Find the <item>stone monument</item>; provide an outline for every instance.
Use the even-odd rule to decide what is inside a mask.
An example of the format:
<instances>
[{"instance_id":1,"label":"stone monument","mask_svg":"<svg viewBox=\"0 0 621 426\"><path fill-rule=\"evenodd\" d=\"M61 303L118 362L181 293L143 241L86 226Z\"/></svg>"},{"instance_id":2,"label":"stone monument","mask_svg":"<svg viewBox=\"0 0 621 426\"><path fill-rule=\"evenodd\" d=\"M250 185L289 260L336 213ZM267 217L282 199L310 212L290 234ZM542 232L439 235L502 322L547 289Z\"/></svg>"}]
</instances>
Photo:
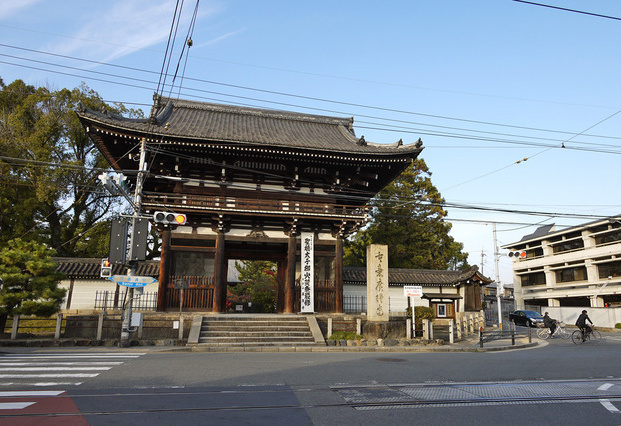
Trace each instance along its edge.
<instances>
[{"instance_id":1,"label":"stone monument","mask_svg":"<svg viewBox=\"0 0 621 426\"><path fill-rule=\"evenodd\" d=\"M388 275L388 249L387 245L372 244L367 247L367 315L368 321L375 322L389 322L389 317Z\"/></svg>"}]
</instances>

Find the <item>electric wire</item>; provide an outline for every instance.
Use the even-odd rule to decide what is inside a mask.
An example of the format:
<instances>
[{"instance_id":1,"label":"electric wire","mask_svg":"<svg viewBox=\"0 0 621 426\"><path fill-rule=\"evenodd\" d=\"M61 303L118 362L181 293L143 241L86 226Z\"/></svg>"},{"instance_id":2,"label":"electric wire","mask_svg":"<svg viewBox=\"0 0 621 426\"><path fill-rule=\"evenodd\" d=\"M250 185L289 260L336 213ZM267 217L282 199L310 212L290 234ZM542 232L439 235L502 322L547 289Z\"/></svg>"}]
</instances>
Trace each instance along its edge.
<instances>
[{"instance_id":1,"label":"electric wire","mask_svg":"<svg viewBox=\"0 0 621 426\"><path fill-rule=\"evenodd\" d=\"M523 0L513 0L513 1L526 4L544 7L559 10L582 14L597 17L615 20L621 21L621 18L613 16L600 14L591 12L582 11L574 9L567 8L551 5L539 3Z\"/></svg>"},{"instance_id":2,"label":"electric wire","mask_svg":"<svg viewBox=\"0 0 621 426\"><path fill-rule=\"evenodd\" d=\"M161 68L159 81L157 86L156 93L162 93L166 78L167 74L163 71L165 71L166 63L167 63L166 59L169 55L171 50L172 50L171 46L171 42L175 20L173 17L169 34L163 62ZM176 17L179 6L179 0L177 0L174 13L174 17Z\"/></svg>"},{"instance_id":3,"label":"electric wire","mask_svg":"<svg viewBox=\"0 0 621 426\"><path fill-rule=\"evenodd\" d=\"M187 80L196 81L203 83L223 86L266 93L305 99L315 100L323 102L337 103L374 109L377 108L369 105L345 103L327 99L310 97L260 89L244 86L228 84L201 79L197 79L185 77ZM448 120L468 121L474 123L488 125L500 126L540 132L550 132L575 135L575 132L569 132L524 126L518 126L484 121L470 120L464 120L459 118L444 116L431 115L415 112L396 110L393 111L440 118ZM153 74L154 72L131 67L122 66L62 55L52 54L45 52L21 48L8 45L0 44L0 46L22 50L30 51L35 53L56 56L81 61L114 67L124 68L123 69ZM149 80L142 79L89 70L41 61L36 62L45 63L49 65L109 76L117 78L121 78L139 82L150 83ZM208 91L192 88L186 90L198 91L208 93L217 94L221 96L234 96L229 94L220 92ZM357 117L365 117L400 122L411 123L409 121L389 119L378 117L356 114ZM586 135L590 137L618 139L618 137L597 135ZM494 132L485 132L480 130L456 128L458 130L487 133L496 133ZM307 108L311 109L333 113L341 113L343 112L316 108ZM289 104L279 103L277 104L291 107L304 108L304 106ZM451 127L419 123L412 123L442 128L442 127L451 128ZM254 101L267 102L271 102L263 99L247 98ZM35 60L12 56L22 60L36 61ZM117 84L122 84L109 81L105 79L105 82ZM146 89L144 86L131 86L134 87ZM9 63L16 66L21 65ZM78 77L85 78L84 76L76 76ZM51 70L41 69L47 71Z\"/></svg>"}]
</instances>

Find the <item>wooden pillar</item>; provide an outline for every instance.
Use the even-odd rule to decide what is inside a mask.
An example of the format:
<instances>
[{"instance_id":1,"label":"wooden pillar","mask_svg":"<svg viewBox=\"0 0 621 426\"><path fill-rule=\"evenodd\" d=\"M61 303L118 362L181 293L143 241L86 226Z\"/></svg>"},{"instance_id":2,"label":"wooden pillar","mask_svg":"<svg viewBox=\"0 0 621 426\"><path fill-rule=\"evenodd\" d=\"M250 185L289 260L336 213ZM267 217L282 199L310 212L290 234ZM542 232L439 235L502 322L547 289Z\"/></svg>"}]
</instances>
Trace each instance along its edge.
<instances>
[{"instance_id":1,"label":"wooden pillar","mask_svg":"<svg viewBox=\"0 0 621 426\"><path fill-rule=\"evenodd\" d=\"M162 230L161 235L162 240L161 247L161 255L158 287L157 308L158 311L166 311L166 295L170 271L170 267L172 258L172 254L170 250L171 235L170 230Z\"/></svg>"},{"instance_id":2,"label":"wooden pillar","mask_svg":"<svg viewBox=\"0 0 621 426\"><path fill-rule=\"evenodd\" d=\"M335 313L343 313L343 244L342 237L338 234L336 238L335 253L335 290L336 294L335 307Z\"/></svg>"},{"instance_id":3,"label":"wooden pillar","mask_svg":"<svg viewBox=\"0 0 621 426\"><path fill-rule=\"evenodd\" d=\"M280 259L277 264L277 310L276 308L277 313L281 313L284 311L285 299L285 293L286 271L286 263Z\"/></svg>"},{"instance_id":4,"label":"wooden pillar","mask_svg":"<svg viewBox=\"0 0 621 426\"><path fill-rule=\"evenodd\" d=\"M218 230L216 239L214 267L214 287L213 310L214 313L219 313L224 312L226 300L226 279L224 267L225 260L224 252L225 240L223 231Z\"/></svg>"},{"instance_id":5,"label":"wooden pillar","mask_svg":"<svg viewBox=\"0 0 621 426\"><path fill-rule=\"evenodd\" d=\"M75 278L73 277L71 277L70 281L70 285L69 290L67 296L66 308L67 310L71 308L72 297L74 288L74 284Z\"/></svg>"},{"instance_id":6,"label":"wooden pillar","mask_svg":"<svg viewBox=\"0 0 621 426\"><path fill-rule=\"evenodd\" d=\"M296 260L296 239L295 232L292 232L289 236L287 258L287 268L285 286L284 292L285 298L284 313L294 313L295 284Z\"/></svg>"}]
</instances>

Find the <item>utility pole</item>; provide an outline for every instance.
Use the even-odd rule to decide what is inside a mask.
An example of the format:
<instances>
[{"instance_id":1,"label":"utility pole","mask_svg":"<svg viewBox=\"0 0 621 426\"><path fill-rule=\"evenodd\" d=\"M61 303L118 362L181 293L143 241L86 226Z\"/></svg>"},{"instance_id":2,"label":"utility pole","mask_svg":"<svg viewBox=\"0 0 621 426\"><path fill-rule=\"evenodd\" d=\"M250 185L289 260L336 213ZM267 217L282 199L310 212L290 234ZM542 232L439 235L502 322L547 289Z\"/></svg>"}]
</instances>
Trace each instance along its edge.
<instances>
[{"instance_id":1,"label":"utility pole","mask_svg":"<svg viewBox=\"0 0 621 426\"><path fill-rule=\"evenodd\" d=\"M146 172L146 141L144 138L141 140L140 151L139 169L138 171L134 195L134 211L132 217L132 227L129 240L129 259L127 273L128 276L135 276L136 270L135 252L133 251L137 249L135 242L137 238L138 222L140 218L140 214L142 199L142 191L144 176ZM130 344L129 337L131 329L131 321L134 293L134 287L128 288L129 298L125 303L123 307L122 324L121 340L119 344L120 347L128 347Z\"/></svg>"},{"instance_id":2,"label":"utility pole","mask_svg":"<svg viewBox=\"0 0 621 426\"><path fill-rule=\"evenodd\" d=\"M498 325L501 332L502 332L502 313L501 298L501 294L504 290L499 277L499 255L497 242L497 238L496 223L494 222L492 223L493 227L494 251L495 274L497 299L498 309Z\"/></svg>"}]
</instances>

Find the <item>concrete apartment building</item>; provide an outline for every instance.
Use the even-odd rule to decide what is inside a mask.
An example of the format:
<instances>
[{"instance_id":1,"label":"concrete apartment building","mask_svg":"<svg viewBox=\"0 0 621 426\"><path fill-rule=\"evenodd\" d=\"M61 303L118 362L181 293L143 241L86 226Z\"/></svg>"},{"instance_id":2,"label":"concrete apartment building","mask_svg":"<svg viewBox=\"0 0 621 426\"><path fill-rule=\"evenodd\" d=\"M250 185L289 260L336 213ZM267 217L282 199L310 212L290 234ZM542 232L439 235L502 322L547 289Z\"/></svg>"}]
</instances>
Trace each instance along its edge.
<instances>
[{"instance_id":1,"label":"concrete apartment building","mask_svg":"<svg viewBox=\"0 0 621 426\"><path fill-rule=\"evenodd\" d=\"M524 236L520 241L503 246L513 254L513 271L516 308L519 309L530 306L563 307L621 307L621 216L595 221L559 231L552 225L541 226L532 234Z\"/></svg>"}]
</instances>

